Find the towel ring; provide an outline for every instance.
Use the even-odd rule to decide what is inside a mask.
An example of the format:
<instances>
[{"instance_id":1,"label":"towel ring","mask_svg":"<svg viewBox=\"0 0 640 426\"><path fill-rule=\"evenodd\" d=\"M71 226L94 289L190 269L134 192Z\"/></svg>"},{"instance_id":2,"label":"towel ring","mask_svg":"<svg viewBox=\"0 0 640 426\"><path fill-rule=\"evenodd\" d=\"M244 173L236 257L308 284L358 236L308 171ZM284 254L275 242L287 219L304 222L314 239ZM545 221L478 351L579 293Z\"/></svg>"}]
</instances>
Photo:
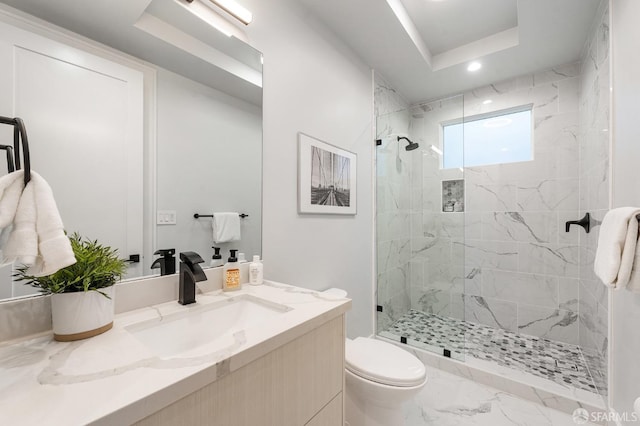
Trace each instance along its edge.
<instances>
[{"instance_id":1,"label":"towel ring","mask_svg":"<svg viewBox=\"0 0 640 426\"><path fill-rule=\"evenodd\" d=\"M0 124L12 125L14 128L14 143L13 150L15 162L15 170L21 170L20 151L20 145L22 145L24 164L24 182L25 186L30 180L30 155L26 130L23 120L17 117L12 118L0 116Z\"/></svg>"}]
</instances>

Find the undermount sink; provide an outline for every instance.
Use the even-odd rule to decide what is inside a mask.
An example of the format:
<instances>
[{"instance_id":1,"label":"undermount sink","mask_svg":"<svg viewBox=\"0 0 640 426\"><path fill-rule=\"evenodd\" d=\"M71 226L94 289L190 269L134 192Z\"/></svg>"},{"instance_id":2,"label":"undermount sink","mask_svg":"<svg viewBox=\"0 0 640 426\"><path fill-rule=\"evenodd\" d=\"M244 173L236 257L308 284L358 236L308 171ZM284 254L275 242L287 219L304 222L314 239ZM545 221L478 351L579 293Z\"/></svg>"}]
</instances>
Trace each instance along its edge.
<instances>
[{"instance_id":1,"label":"undermount sink","mask_svg":"<svg viewBox=\"0 0 640 426\"><path fill-rule=\"evenodd\" d=\"M190 352L198 347L209 351L221 349L233 342L233 333L266 323L271 319L291 310L290 307L262 299L251 295L243 294L224 300L200 306L189 307L187 311L168 315L161 318L146 321L128 326L124 328L156 355L160 357L168 357Z\"/></svg>"}]
</instances>

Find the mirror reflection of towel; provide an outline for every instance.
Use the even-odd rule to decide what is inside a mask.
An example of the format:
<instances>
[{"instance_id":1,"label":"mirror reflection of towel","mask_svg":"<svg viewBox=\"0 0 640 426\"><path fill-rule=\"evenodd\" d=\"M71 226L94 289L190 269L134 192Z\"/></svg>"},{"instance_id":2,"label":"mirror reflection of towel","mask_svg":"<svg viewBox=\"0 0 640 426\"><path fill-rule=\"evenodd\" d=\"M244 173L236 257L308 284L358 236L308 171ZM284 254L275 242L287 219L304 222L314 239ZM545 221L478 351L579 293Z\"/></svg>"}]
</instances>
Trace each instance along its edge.
<instances>
[{"instance_id":1,"label":"mirror reflection of towel","mask_svg":"<svg viewBox=\"0 0 640 426\"><path fill-rule=\"evenodd\" d=\"M237 241L241 239L240 222L240 217L238 212L218 212L213 214L212 229L213 227L213 239L214 243L221 243L233 241Z\"/></svg>"}]
</instances>

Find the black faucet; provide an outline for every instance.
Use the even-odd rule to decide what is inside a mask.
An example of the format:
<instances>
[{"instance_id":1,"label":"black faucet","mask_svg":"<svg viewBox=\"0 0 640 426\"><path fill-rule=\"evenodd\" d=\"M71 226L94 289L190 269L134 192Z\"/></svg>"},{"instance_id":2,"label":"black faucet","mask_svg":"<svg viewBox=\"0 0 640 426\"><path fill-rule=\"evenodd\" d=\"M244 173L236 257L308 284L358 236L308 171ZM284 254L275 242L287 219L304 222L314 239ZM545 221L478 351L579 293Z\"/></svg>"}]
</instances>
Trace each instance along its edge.
<instances>
[{"instance_id":1,"label":"black faucet","mask_svg":"<svg viewBox=\"0 0 640 426\"><path fill-rule=\"evenodd\" d=\"M151 268L152 269L160 268L161 276L174 274L176 272L175 263L175 249L160 249L153 253L156 255L161 255L162 257L158 258L152 263Z\"/></svg>"},{"instance_id":2,"label":"black faucet","mask_svg":"<svg viewBox=\"0 0 640 426\"><path fill-rule=\"evenodd\" d=\"M179 297L178 302L183 305L194 303L196 302L195 296L196 290L195 282L207 280L206 274L204 272L198 264L204 262L200 255L194 252L182 252L180 255L179 288Z\"/></svg>"}]
</instances>

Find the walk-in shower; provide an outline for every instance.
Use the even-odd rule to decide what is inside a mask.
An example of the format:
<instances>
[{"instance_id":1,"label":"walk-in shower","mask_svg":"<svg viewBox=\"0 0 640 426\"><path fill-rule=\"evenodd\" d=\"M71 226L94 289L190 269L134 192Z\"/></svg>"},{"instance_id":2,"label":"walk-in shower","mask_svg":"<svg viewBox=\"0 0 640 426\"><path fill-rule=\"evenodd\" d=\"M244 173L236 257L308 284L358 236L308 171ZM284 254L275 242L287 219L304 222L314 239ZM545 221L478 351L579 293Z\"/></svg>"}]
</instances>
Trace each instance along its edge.
<instances>
[{"instance_id":1,"label":"walk-in shower","mask_svg":"<svg viewBox=\"0 0 640 426\"><path fill-rule=\"evenodd\" d=\"M475 366L547 388L554 386L568 389L573 399L594 401L607 394L607 291L592 272L598 226L588 234L578 226L565 232L565 222L576 220L589 212L597 223L608 209L609 95L608 12L601 8L580 59L467 91L458 95L410 106L379 80L376 90L377 137L376 160L377 336ZM406 138L413 150L398 143Z\"/></svg>"}]
</instances>

